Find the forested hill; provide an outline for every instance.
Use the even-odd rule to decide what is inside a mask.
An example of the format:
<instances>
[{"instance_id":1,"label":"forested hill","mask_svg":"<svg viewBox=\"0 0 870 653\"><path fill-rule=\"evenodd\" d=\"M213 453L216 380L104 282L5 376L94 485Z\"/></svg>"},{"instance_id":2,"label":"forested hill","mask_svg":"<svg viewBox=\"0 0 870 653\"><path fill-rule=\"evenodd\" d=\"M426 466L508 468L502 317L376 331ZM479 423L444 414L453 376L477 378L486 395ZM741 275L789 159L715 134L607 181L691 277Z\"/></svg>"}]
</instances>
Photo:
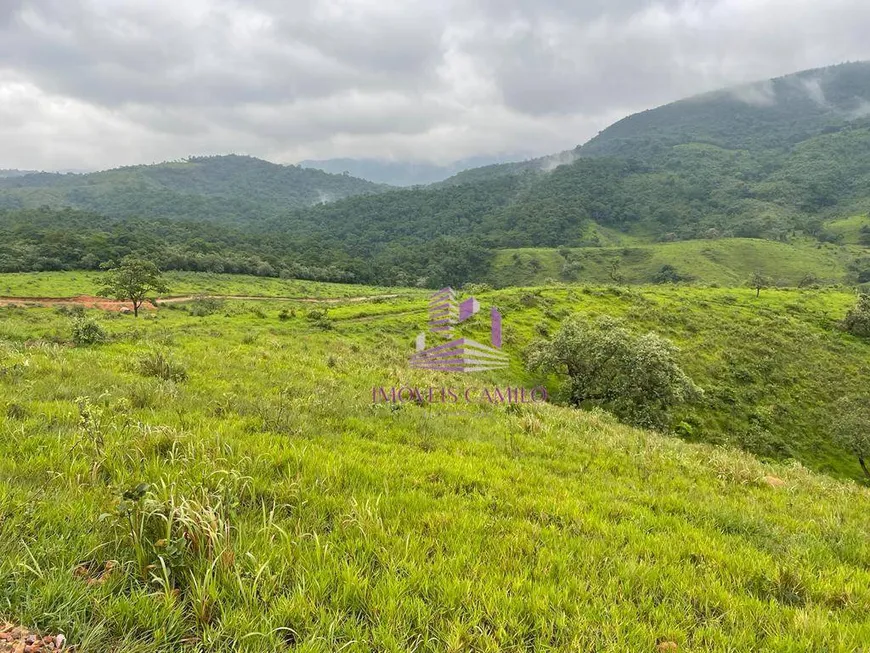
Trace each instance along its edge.
<instances>
[{"instance_id":1,"label":"forested hill","mask_svg":"<svg viewBox=\"0 0 870 653\"><path fill-rule=\"evenodd\" d=\"M856 62L802 72L775 79L705 94L632 115L615 123L575 151L580 156L620 156L645 157L663 152L666 148L685 143L702 143L732 150L774 150L785 151L801 142L818 135L842 129L852 121L870 115L870 62Z\"/></svg>"},{"instance_id":2,"label":"forested hill","mask_svg":"<svg viewBox=\"0 0 870 653\"><path fill-rule=\"evenodd\" d=\"M870 62L855 62L805 71L782 77L703 94L631 115L615 123L584 144L562 153L525 161L492 165L464 171L446 180L445 184L465 183L496 176L547 172L578 157L621 157L647 160L666 155L673 146L692 143L705 144L727 149L756 151L773 150L781 153L812 137L840 130L857 120L870 115Z\"/></svg>"},{"instance_id":3,"label":"forested hill","mask_svg":"<svg viewBox=\"0 0 870 653\"><path fill-rule=\"evenodd\" d=\"M310 211L318 224L338 233L352 232L366 234L370 216L381 216L376 231L396 218L402 206L427 205L404 218L400 230L428 232L434 219L446 230L460 228L491 247L570 246L595 245L598 227L648 241L730 237L787 239L799 233L825 240L836 239L826 226L830 220L866 213L870 207L870 63L854 63L801 73L765 82L703 95L629 117L574 151L522 162L489 166L466 171L438 185L437 200L428 189L354 199ZM512 193L495 201L484 199L489 192ZM477 200L468 206L456 202L465 195ZM456 191L460 186L471 186L475 191ZM484 205L498 206L480 212Z\"/></svg>"},{"instance_id":4,"label":"forested hill","mask_svg":"<svg viewBox=\"0 0 870 653\"><path fill-rule=\"evenodd\" d=\"M19 177L30 174L35 174L36 171L32 171L13 169L0 169L0 179L7 178Z\"/></svg>"},{"instance_id":5,"label":"forested hill","mask_svg":"<svg viewBox=\"0 0 870 653\"><path fill-rule=\"evenodd\" d=\"M61 174L41 173L0 179L0 208L71 207L115 217L180 218L190 220L204 220L237 224L279 214L286 211L341 199L355 195L380 192L388 187L345 175L333 175L322 171L275 164L248 156L229 155L209 157L194 157L181 162L126 167L88 174Z\"/></svg>"},{"instance_id":6,"label":"forested hill","mask_svg":"<svg viewBox=\"0 0 870 653\"><path fill-rule=\"evenodd\" d=\"M86 175L32 175L0 181L0 269L11 271L92 266L128 251L144 250L156 255L161 241L171 245L172 257L160 254L160 261L177 269L273 270L333 280L360 280L381 284L455 285L484 278L498 249L546 247L589 247L702 239L757 238L786 242L796 239L857 246L870 244L870 63L861 63L805 72L772 81L700 96L626 118L577 150L538 159L471 170L435 186L400 190L349 177L234 156L189 159L185 162L133 167ZM31 213L26 207L87 209L76 216L75 238L47 212ZM163 233L169 240L148 238L149 233ZM136 240L124 236L125 229L135 229ZM211 223L196 237L196 224Z\"/></svg>"}]
</instances>

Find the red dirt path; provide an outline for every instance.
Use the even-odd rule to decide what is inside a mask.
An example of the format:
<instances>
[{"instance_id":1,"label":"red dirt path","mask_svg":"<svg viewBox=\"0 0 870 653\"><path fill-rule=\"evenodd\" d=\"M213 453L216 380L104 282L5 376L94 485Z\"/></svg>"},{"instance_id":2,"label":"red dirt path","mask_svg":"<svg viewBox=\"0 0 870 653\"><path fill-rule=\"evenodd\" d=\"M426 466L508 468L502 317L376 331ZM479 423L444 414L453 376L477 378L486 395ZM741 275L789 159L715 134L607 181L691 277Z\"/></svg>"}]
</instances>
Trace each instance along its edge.
<instances>
[{"instance_id":1,"label":"red dirt path","mask_svg":"<svg viewBox=\"0 0 870 653\"><path fill-rule=\"evenodd\" d=\"M93 296L81 295L68 298L44 297L20 297L0 296L0 306L70 306L79 305L88 308L97 308L109 311L120 311L125 308L132 310L131 303ZM226 295L197 295L162 298L157 299L158 303L181 303L191 301L200 298L252 300L293 301L316 303L337 303L346 302L350 303L393 298L398 296L397 294L364 297L326 298L306 297L278 297L256 296ZM156 307L149 302L145 302L139 310L155 310Z\"/></svg>"},{"instance_id":2,"label":"red dirt path","mask_svg":"<svg viewBox=\"0 0 870 653\"><path fill-rule=\"evenodd\" d=\"M82 295L69 298L35 297L0 297L0 306L20 305L29 306L69 306L80 305L89 308L99 308L105 310L120 311L123 307L132 310L130 302L124 302L93 296ZM154 308L151 304L146 302L140 309L153 310Z\"/></svg>"}]
</instances>

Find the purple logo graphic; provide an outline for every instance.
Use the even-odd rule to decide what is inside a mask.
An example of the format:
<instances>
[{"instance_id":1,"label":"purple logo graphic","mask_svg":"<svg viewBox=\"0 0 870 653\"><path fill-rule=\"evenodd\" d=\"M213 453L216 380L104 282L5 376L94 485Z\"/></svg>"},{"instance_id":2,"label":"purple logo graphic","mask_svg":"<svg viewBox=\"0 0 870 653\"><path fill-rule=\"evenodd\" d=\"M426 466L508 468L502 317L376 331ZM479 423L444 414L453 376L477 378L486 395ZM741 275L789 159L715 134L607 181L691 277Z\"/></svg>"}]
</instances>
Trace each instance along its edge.
<instances>
[{"instance_id":1,"label":"purple logo graphic","mask_svg":"<svg viewBox=\"0 0 870 653\"><path fill-rule=\"evenodd\" d=\"M502 343L501 313L494 307L490 310L491 328L491 347L467 338L455 339L445 343L426 348L426 333L419 334L416 341L416 352L410 359L411 366L416 368L452 372L473 372L504 368L508 366L508 356L501 351ZM456 295L453 289L448 287L433 294L429 304L429 330L434 336L448 339L453 337L455 325L466 321L480 311L480 304L473 296L457 305Z\"/></svg>"}]
</instances>

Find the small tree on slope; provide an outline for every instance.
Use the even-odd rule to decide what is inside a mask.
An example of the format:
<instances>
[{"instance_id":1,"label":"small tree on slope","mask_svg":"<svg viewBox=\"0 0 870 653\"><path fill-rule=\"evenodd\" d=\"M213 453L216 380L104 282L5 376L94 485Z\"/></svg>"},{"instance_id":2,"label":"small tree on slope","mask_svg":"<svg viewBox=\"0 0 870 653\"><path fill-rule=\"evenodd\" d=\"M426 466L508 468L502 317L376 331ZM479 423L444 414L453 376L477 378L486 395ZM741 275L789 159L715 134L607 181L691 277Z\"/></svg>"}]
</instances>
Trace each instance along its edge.
<instances>
[{"instance_id":1,"label":"small tree on slope","mask_svg":"<svg viewBox=\"0 0 870 653\"><path fill-rule=\"evenodd\" d=\"M866 476L870 478L867 462L870 458L870 397L846 397L837 402L834 406L834 427L837 438L844 447L856 456Z\"/></svg>"},{"instance_id":2,"label":"small tree on slope","mask_svg":"<svg viewBox=\"0 0 870 653\"><path fill-rule=\"evenodd\" d=\"M768 277L757 271L751 276L748 285L756 290L756 297L760 297L760 291L767 288L772 284L772 280Z\"/></svg>"},{"instance_id":3,"label":"small tree on slope","mask_svg":"<svg viewBox=\"0 0 870 653\"><path fill-rule=\"evenodd\" d=\"M133 304L134 315L138 317L138 311L150 293L166 293L168 289L162 278L159 270L153 262L133 257L126 257L119 266L109 269L99 295L113 297L121 301L129 301Z\"/></svg>"},{"instance_id":4,"label":"small tree on slope","mask_svg":"<svg viewBox=\"0 0 870 653\"><path fill-rule=\"evenodd\" d=\"M870 295L860 295L856 304L848 313L842 323L843 329L852 334L861 337L870 338Z\"/></svg>"}]
</instances>

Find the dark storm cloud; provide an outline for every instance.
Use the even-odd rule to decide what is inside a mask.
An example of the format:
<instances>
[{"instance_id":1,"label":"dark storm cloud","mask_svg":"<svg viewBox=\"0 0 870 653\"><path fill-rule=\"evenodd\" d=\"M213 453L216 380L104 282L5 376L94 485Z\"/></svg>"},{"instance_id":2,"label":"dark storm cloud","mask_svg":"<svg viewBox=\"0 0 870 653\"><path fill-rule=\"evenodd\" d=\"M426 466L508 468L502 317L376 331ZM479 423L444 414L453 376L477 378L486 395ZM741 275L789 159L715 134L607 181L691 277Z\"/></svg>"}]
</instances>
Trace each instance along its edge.
<instances>
[{"instance_id":1,"label":"dark storm cloud","mask_svg":"<svg viewBox=\"0 0 870 653\"><path fill-rule=\"evenodd\" d=\"M441 160L502 151L552 152L574 146L624 114L696 93L850 59L870 58L870 4L862 0L595 0L441 0L0 0L0 167L93 167L172 158L196 152L243 151L287 161L335 156L381 156ZM769 102L763 87L747 87L734 93L750 102Z\"/></svg>"}]
</instances>

